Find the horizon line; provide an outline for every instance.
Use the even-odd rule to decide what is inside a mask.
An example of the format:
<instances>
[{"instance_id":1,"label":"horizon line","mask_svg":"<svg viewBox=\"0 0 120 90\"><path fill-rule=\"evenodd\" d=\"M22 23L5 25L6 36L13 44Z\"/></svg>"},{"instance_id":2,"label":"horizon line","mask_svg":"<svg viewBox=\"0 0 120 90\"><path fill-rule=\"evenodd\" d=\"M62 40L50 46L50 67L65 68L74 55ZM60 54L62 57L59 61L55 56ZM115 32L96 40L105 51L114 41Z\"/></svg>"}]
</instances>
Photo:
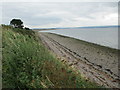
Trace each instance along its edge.
<instances>
[{"instance_id":1,"label":"horizon line","mask_svg":"<svg viewBox=\"0 0 120 90\"><path fill-rule=\"evenodd\" d=\"M34 29L64 29L65 28L65 29L69 28L73 29L71 28L93 28L106 27L120 27L120 25L106 25L104 26L86 26L76 27L52 27L48 28L50 27L46 28L31 28Z\"/></svg>"}]
</instances>

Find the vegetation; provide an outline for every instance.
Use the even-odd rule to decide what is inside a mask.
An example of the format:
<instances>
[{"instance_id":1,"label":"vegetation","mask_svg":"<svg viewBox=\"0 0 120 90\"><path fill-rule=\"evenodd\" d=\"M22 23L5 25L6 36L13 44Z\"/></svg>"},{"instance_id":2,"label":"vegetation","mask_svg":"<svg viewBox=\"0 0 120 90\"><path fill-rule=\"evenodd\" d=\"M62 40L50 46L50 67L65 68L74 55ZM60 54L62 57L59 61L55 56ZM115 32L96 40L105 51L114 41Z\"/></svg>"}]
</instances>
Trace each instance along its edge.
<instances>
[{"instance_id":1,"label":"vegetation","mask_svg":"<svg viewBox=\"0 0 120 90\"><path fill-rule=\"evenodd\" d=\"M10 24L13 28L20 28L20 29L31 30L28 27L24 27L24 25L23 25L23 21L20 20L20 19L13 19L10 21ZM24 27L24 28L23 27Z\"/></svg>"},{"instance_id":2,"label":"vegetation","mask_svg":"<svg viewBox=\"0 0 120 90\"><path fill-rule=\"evenodd\" d=\"M26 27L23 29L29 30L31 30L27 27Z\"/></svg>"},{"instance_id":3,"label":"vegetation","mask_svg":"<svg viewBox=\"0 0 120 90\"><path fill-rule=\"evenodd\" d=\"M21 30L24 26L23 27L23 22L19 19L13 19L10 21L10 25L14 27L15 28L21 28Z\"/></svg>"},{"instance_id":4,"label":"vegetation","mask_svg":"<svg viewBox=\"0 0 120 90\"><path fill-rule=\"evenodd\" d=\"M3 52L3 56L2 65L3 65L2 69L3 73L2 71L3 88L98 88L99 86L86 80L80 76L80 73L74 71L69 67L61 62L48 51L44 46L37 36L37 34L30 30L19 29L17 28L13 28L10 26L8 26L2 25L0 29L1 30L2 30L3 35L2 48Z\"/></svg>"}]
</instances>

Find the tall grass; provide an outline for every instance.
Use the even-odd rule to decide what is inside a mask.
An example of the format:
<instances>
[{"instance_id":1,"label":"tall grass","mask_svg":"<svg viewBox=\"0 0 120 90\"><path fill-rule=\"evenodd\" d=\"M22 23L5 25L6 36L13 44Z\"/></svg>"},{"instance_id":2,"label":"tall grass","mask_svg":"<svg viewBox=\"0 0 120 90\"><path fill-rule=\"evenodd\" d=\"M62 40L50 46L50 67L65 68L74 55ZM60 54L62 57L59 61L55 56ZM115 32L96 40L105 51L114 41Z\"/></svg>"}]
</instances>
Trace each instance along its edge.
<instances>
[{"instance_id":1,"label":"tall grass","mask_svg":"<svg viewBox=\"0 0 120 90\"><path fill-rule=\"evenodd\" d=\"M2 46L3 53L2 66L3 64L2 72L3 70L2 74L3 88L98 88L99 86L94 83L89 82L80 76L80 74L75 72L66 65L65 65L53 56L43 45L39 39L33 31L24 30L20 29L16 29L9 26L5 26L4 24L0 30L2 30L3 35Z\"/></svg>"}]
</instances>

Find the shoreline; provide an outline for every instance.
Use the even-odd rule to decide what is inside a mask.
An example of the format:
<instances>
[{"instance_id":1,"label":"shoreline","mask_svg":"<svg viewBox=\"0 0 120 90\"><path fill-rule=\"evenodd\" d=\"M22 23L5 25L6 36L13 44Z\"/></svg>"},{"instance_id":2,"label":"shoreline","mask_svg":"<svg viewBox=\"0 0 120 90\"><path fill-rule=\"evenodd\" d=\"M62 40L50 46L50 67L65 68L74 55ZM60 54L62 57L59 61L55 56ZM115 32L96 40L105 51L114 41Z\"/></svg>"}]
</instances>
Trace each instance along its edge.
<instances>
[{"instance_id":1,"label":"shoreline","mask_svg":"<svg viewBox=\"0 0 120 90\"><path fill-rule=\"evenodd\" d=\"M40 36L46 46L52 51L60 58L62 59L62 61L66 62L71 66L76 68L82 73L84 77L90 79L90 81L94 81L101 85L105 85L107 87L118 87L118 80L117 82L116 78L118 79L119 78L118 73L118 66L117 68L118 62L118 57L117 53L118 54L116 49L114 49L102 46L96 45L95 44L86 42L87 41L78 40L74 38L64 36L55 34L47 33L41 33L40 31ZM90 68L90 69L88 68L89 66ZM89 74L91 75L86 75ZM104 83L107 82L106 84ZM83 69L80 69L81 68Z\"/></svg>"},{"instance_id":2,"label":"shoreline","mask_svg":"<svg viewBox=\"0 0 120 90\"><path fill-rule=\"evenodd\" d=\"M48 33L50 34L57 35L61 37L74 39L88 44L93 45L97 47L97 46L103 48L107 48L113 50L120 51L120 49L113 48L108 46L104 46L99 44L90 42L83 40L78 39L73 37L66 36L54 33Z\"/></svg>"}]
</instances>

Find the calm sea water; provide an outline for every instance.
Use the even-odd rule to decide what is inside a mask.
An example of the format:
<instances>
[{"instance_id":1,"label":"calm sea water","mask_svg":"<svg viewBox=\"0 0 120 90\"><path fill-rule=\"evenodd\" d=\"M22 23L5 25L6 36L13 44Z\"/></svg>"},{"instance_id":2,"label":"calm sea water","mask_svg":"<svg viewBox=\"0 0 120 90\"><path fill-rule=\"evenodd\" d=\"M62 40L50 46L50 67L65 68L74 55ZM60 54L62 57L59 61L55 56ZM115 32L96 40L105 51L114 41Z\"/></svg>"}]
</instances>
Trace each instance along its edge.
<instances>
[{"instance_id":1,"label":"calm sea water","mask_svg":"<svg viewBox=\"0 0 120 90\"><path fill-rule=\"evenodd\" d=\"M105 46L118 49L118 27L109 27L105 28L101 27L103 28L86 28L72 29L61 29L55 30L41 31L44 32L48 32L62 35L75 38L86 41L102 45L103 46Z\"/></svg>"}]
</instances>

